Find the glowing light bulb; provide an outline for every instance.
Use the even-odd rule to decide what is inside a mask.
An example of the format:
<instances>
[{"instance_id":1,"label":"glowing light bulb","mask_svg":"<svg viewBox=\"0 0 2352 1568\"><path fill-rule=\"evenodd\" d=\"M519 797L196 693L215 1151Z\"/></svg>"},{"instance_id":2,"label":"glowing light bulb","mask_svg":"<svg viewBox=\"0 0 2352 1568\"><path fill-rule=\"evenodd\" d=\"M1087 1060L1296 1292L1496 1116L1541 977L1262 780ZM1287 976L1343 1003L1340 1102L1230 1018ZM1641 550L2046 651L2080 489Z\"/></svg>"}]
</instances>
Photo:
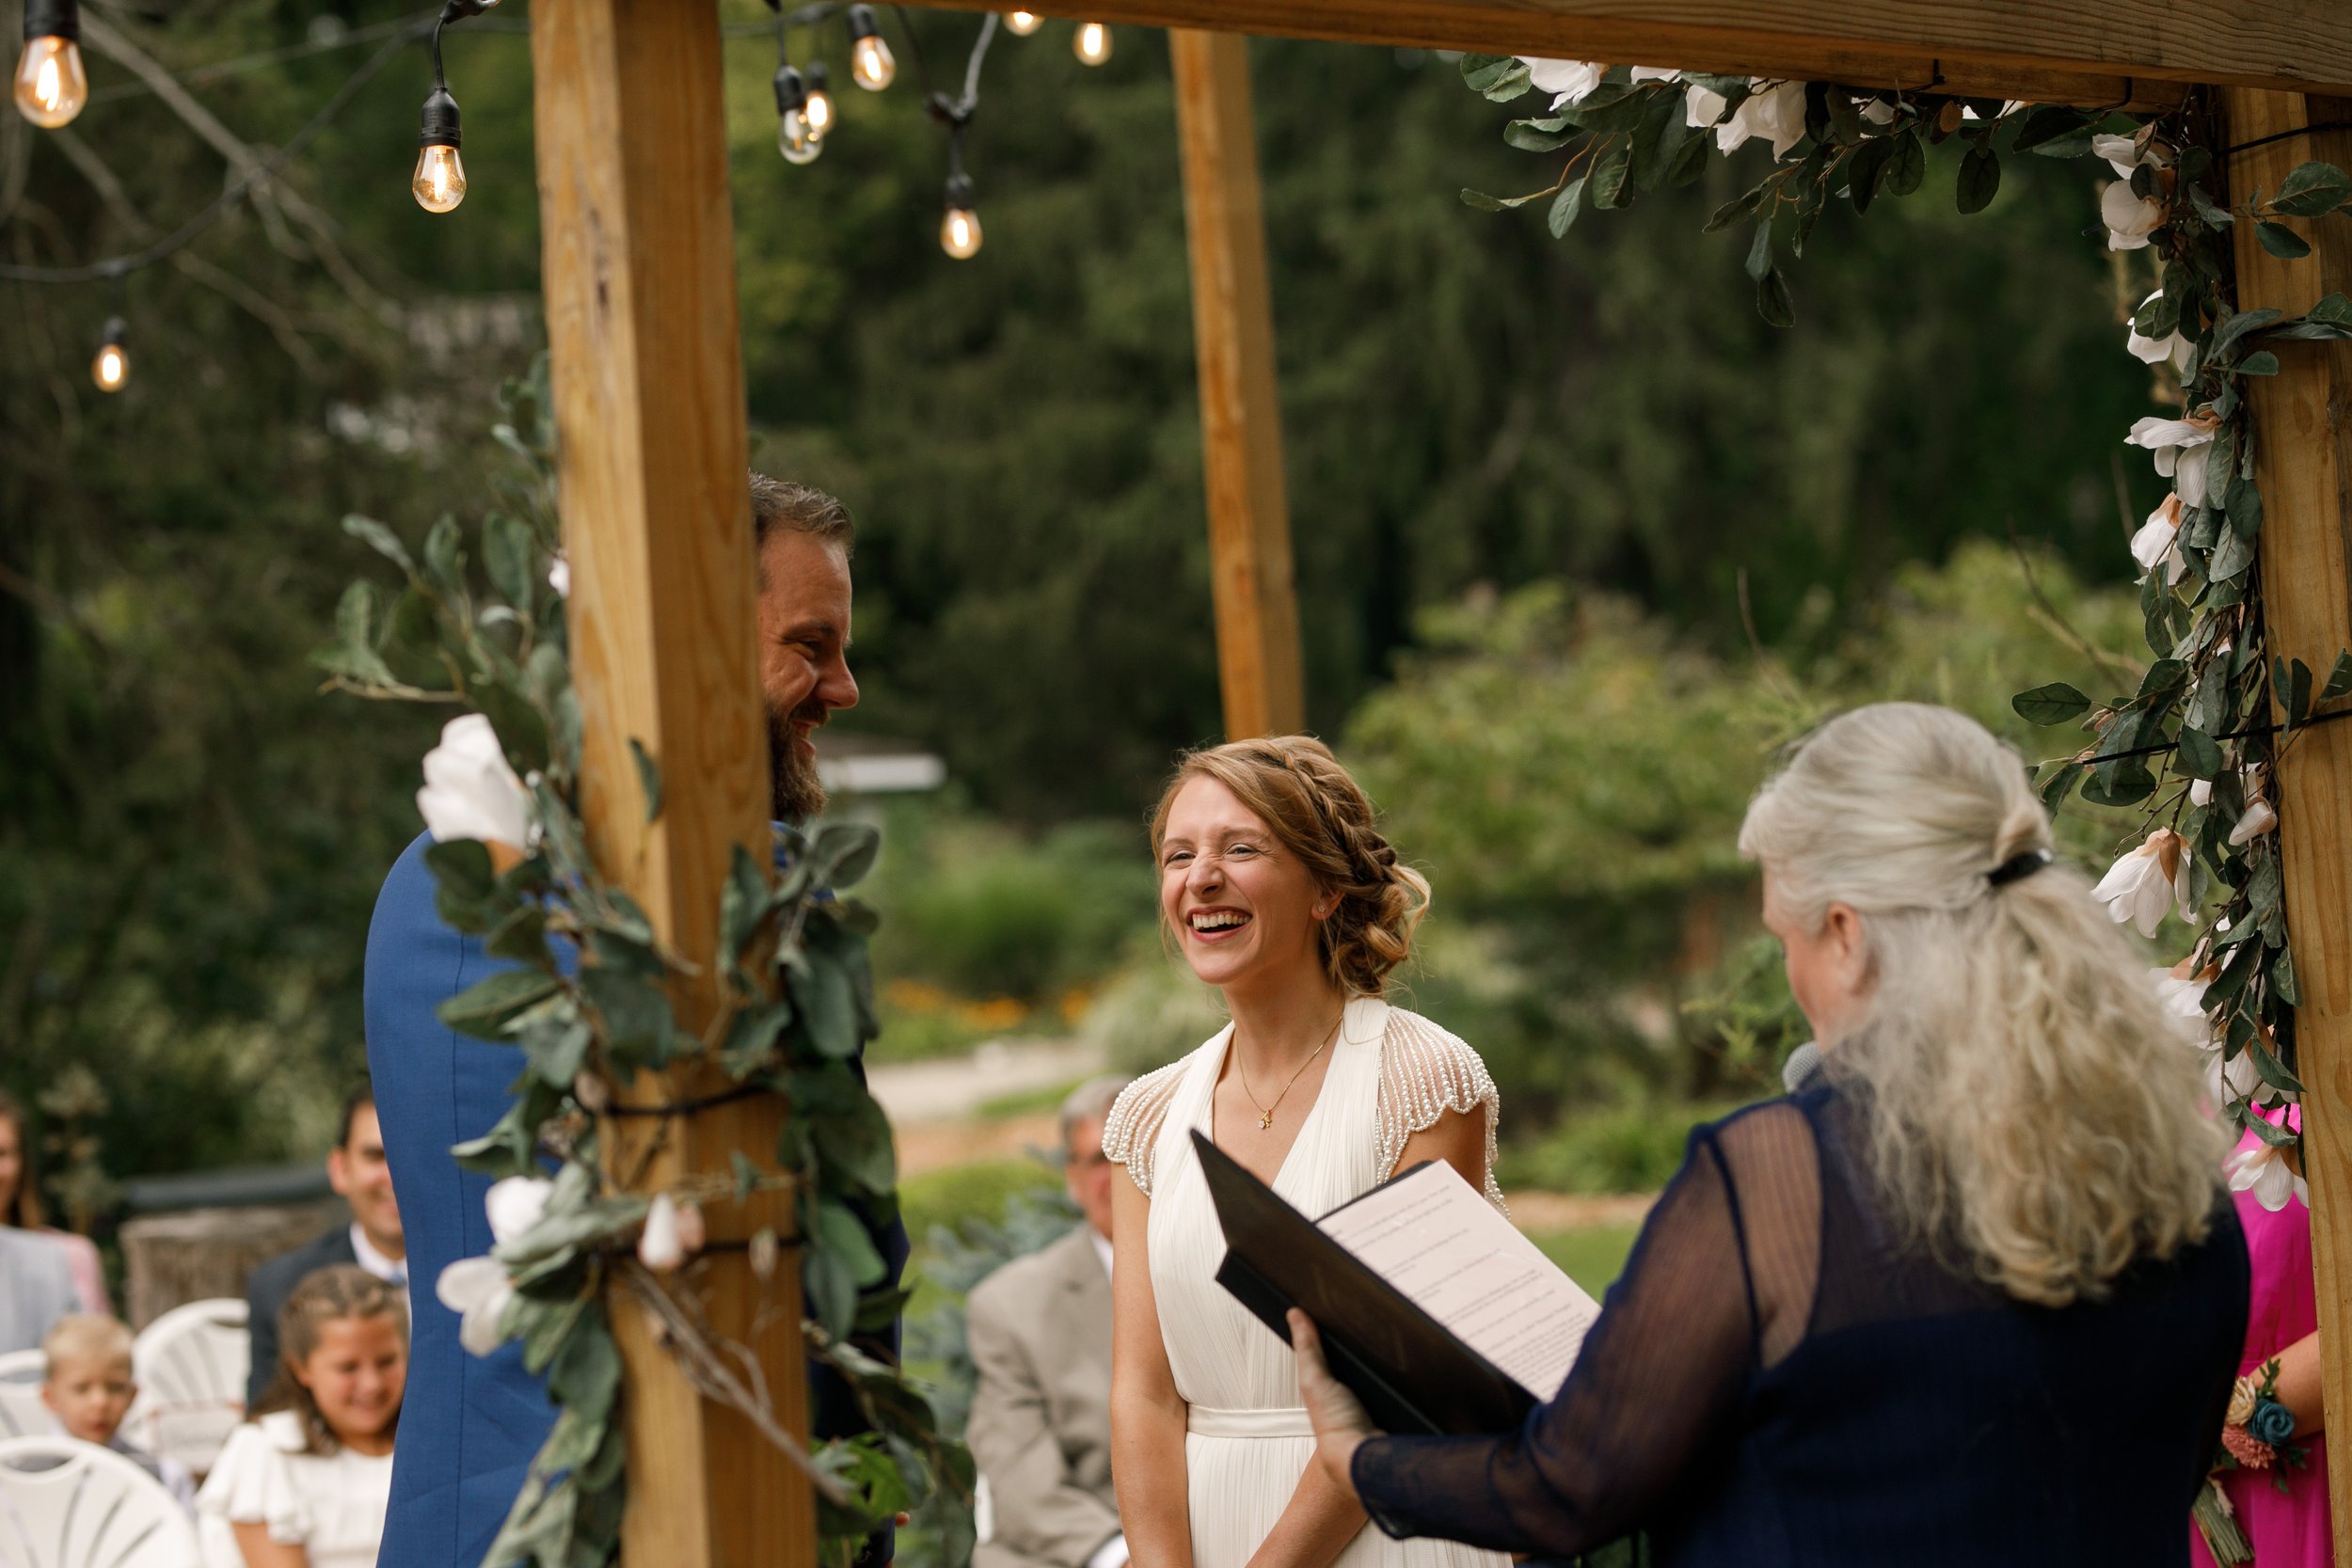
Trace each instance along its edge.
<instances>
[{"instance_id":1,"label":"glowing light bulb","mask_svg":"<svg viewBox=\"0 0 2352 1568\"><path fill-rule=\"evenodd\" d=\"M805 109L812 135L821 142L834 125L836 118L834 102L829 90L829 72L824 61L818 60L811 63L805 74L806 95Z\"/></svg>"},{"instance_id":2,"label":"glowing light bulb","mask_svg":"<svg viewBox=\"0 0 2352 1568\"><path fill-rule=\"evenodd\" d=\"M113 318L106 323L102 335L102 344L92 361L91 372L93 383L100 391L109 394L119 392L126 383L130 370L130 358L120 342L125 328L120 318Z\"/></svg>"},{"instance_id":3,"label":"glowing light bulb","mask_svg":"<svg viewBox=\"0 0 2352 1568\"><path fill-rule=\"evenodd\" d=\"M438 214L452 212L461 203L467 190L467 182L458 147L435 145L421 148L412 182L412 189L419 205L428 212Z\"/></svg>"},{"instance_id":4,"label":"glowing light bulb","mask_svg":"<svg viewBox=\"0 0 2352 1568\"><path fill-rule=\"evenodd\" d=\"M974 186L968 176L959 171L949 177L946 190L946 208L940 232L942 247L952 259L968 260L978 252L982 244L982 229L976 210Z\"/></svg>"},{"instance_id":5,"label":"glowing light bulb","mask_svg":"<svg viewBox=\"0 0 2352 1568\"><path fill-rule=\"evenodd\" d=\"M848 11L848 24L851 40L852 76L860 87L870 91L880 91L889 87L895 78L896 61L891 50L879 34L872 10L865 5L853 5Z\"/></svg>"},{"instance_id":6,"label":"glowing light bulb","mask_svg":"<svg viewBox=\"0 0 2352 1568\"><path fill-rule=\"evenodd\" d=\"M1004 14L1004 24L1014 36L1026 37L1035 33L1041 24L1043 19L1037 13L1025 10L1014 10Z\"/></svg>"},{"instance_id":7,"label":"glowing light bulb","mask_svg":"<svg viewBox=\"0 0 2352 1568\"><path fill-rule=\"evenodd\" d=\"M947 255L958 260L969 259L978 252L983 243L981 224L976 212L968 208L950 208L944 216L941 232L941 243Z\"/></svg>"},{"instance_id":8,"label":"glowing light bulb","mask_svg":"<svg viewBox=\"0 0 2352 1568\"><path fill-rule=\"evenodd\" d=\"M822 151L822 134L810 108L811 101L803 74L788 63L780 66L773 79L773 91L779 117L778 146L783 156L793 165L804 165L814 161Z\"/></svg>"},{"instance_id":9,"label":"glowing light bulb","mask_svg":"<svg viewBox=\"0 0 2352 1568\"><path fill-rule=\"evenodd\" d=\"M1089 22L1081 24L1073 40L1073 51L1080 61L1090 67L1103 65L1112 55L1112 40L1107 26L1100 23Z\"/></svg>"},{"instance_id":10,"label":"glowing light bulb","mask_svg":"<svg viewBox=\"0 0 2352 1568\"><path fill-rule=\"evenodd\" d=\"M27 39L14 79L14 100L24 119L44 129L61 128L75 119L88 99L88 85L78 43L71 37L49 35Z\"/></svg>"}]
</instances>

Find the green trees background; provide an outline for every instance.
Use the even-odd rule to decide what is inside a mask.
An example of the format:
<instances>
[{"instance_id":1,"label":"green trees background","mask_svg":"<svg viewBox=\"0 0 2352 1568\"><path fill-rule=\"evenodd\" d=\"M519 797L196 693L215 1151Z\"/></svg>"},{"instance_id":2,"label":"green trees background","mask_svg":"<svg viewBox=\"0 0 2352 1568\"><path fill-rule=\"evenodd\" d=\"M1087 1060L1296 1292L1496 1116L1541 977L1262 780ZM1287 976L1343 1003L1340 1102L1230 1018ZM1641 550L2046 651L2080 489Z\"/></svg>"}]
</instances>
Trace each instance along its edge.
<instances>
[{"instance_id":1,"label":"green trees background","mask_svg":"<svg viewBox=\"0 0 2352 1568\"><path fill-rule=\"evenodd\" d=\"M2017 170L1990 213L1961 218L1943 166L1917 198L1823 219L1799 276L1796 328L1758 322L1735 238L1698 232L1739 170L1548 238L1538 216L1466 210L1458 189L1513 190L1529 170L1446 60L1415 53L1268 40L1253 48L1312 725L1350 740L1464 921L1451 939L1549 976L1535 933L1573 936L1593 976L1674 964L1691 895L1737 885L1720 827L1790 715L1906 666L1923 695L1960 660L1972 694L2067 676L2036 657L2006 540L2030 543L2050 582L2122 580L2124 528L2155 496L2119 436L2148 404L2147 371L2122 352L2122 306L2144 293L2097 245L2091 180L2070 165ZM362 510L411 533L489 499L493 388L537 349L537 242L523 0L449 36L472 189L456 214L429 218L405 194L426 69L421 47L377 78L281 182L281 199L227 219L176 263L129 280L131 388L108 400L87 383L105 288L0 285L0 1085L29 1094L84 1063L109 1101L89 1121L117 1174L312 1153L358 1046L359 954L377 880L417 825L411 799L435 717L320 696L306 662L360 555L337 520ZM839 491L860 516L857 728L936 746L974 813L1085 855L1131 829L1173 752L1217 732L1182 209L1165 48L1158 35L1123 28L1106 68L1079 66L1063 23L993 47L968 150L989 241L976 261L950 262L935 243L945 151L902 34L900 86L876 98L847 87L838 31L827 35L844 116L824 158L796 170L775 155L764 7L729 0L728 108L755 463ZM170 229L221 188L222 158L119 65L92 53L97 102L63 135L0 116L0 260L78 263ZM288 136L406 9L370 0L184 0L106 11L232 133L264 148ZM908 11L926 66L943 82L960 69L976 17Z\"/></svg>"}]
</instances>

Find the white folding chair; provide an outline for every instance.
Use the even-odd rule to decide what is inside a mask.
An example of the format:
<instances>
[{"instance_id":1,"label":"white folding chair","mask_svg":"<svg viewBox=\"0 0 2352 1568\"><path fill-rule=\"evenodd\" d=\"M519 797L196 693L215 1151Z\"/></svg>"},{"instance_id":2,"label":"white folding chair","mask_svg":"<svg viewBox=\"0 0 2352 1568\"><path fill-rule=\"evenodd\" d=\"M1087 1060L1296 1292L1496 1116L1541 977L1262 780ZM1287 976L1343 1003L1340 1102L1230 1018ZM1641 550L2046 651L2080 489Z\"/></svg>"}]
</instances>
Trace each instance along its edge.
<instances>
[{"instance_id":1,"label":"white folding chair","mask_svg":"<svg viewBox=\"0 0 2352 1568\"><path fill-rule=\"evenodd\" d=\"M162 1315L138 1335L134 1345L134 1371L140 1392L125 1424L131 1441L153 1454L176 1460L199 1477L207 1472L245 1413L244 1397L249 1356L246 1302L222 1298L190 1303Z\"/></svg>"},{"instance_id":2,"label":"white folding chair","mask_svg":"<svg viewBox=\"0 0 2352 1568\"><path fill-rule=\"evenodd\" d=\"M45 1355L38 1349L0 1354L0 1439L49 1434L56 1430L56 1423L40 1398L40 1389L45 1377Z\"/></svg>"},{"instance_id":3,"label":"white folding chair","mask_svg":"<svg viewBox=\"0 0 2352 1568\"><path fill-rule=\"evenodd\" d=\"M0 1443L0 1568L199 1568L199 1550L194 1528L167 1489L135 1462L109 1450L62 1435L8 1439Z\"/></svg>"}]
</instances>

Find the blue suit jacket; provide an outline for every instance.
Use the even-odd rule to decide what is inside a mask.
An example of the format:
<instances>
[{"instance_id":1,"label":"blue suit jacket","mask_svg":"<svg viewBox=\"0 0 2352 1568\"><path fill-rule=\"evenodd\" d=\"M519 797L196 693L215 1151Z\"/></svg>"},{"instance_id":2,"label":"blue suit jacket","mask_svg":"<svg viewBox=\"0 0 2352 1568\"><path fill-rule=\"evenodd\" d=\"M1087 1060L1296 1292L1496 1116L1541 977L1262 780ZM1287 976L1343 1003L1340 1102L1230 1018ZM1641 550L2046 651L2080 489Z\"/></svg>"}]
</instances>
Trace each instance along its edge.
<instances>
[{"instance_id":1,"label":"blue suit jacket","mask_svg":"<svg viewBox=\"0 0 2352 1568\"><path fill-rule=\"evenodd\" d=\"M457 1034L438 1022L436 1006L507 964L485 956L478 940L447 927L437 914L434 879L422 857L431 838L421 834L396 862L380 892L369 935L365 974L365 1029L377 1109L406 1238L415 1314L411 1359L378 1568L478 1568L555 1417L541 1383L523 1370L519 1345L509 1344L488 1358L469 1356L458 1343L459 1318L439 1304L433 1286L449 1262L486 1252L492 1242L484 1203L490 1179L462 1172L449 1152L453 1144L485 1134L512 1102L508 1088L523 1065L518 1052ZM860 1431L853 1399L827 1374L813 1376L812 1407L819 1438ZM910 1248L903 1226L896 1218L875 1234L896 1287ZM868 1565L890 1561L893 1541L885 1529L860 1559ZM895 1357L898 1338L895 1324L883 1346Z\"/></svg>"}]
</instances>

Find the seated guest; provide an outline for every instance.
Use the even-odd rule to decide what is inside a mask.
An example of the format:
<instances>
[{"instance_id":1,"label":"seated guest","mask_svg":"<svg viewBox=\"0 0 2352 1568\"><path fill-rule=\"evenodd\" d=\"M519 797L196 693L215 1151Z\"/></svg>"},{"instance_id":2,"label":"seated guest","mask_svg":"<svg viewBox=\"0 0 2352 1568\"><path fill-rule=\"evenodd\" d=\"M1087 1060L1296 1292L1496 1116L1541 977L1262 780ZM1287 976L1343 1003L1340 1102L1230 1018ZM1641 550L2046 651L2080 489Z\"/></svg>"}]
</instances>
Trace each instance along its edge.
<instances>
[{"instance_id":1,"label":"seated guest","mask_svg":"<svg viewBox=\"0 0 2352 1568\"><path fill-rule=\"evenodd\" d=\"M332 1189L348 1203L354 1219L347 1225L337 1225L310 1243L257 1266L247 1280L248 1329L252 1344L246 1402L255 1408L275 1376L278 1362L276 1329L279 1310L296 1287L314 1271L339 1264L356 1264L376 1278L399 1287L406 1284L405 1243L372 1088L364 1084L348 1096L342 1109L338 1141L326 1160Z\"/></svg>"},{"instance_id":2,"label":"seated guest","mask_svg":"<svg viewBox=\"0 0 2352 1568\"><path fill-rule=\"evenodd\" d=\"M50 1227L45 1222L32 1142L23 1109L13 1098L0 1090L0 1227L13 1227L40 1236L63 1254L82 1313L109 1316L113 1310L105 1287L102 1259L94 1243L83 1236Z\"/></svg>"},{"instance_id":3,"label":"seated guest","mask_svg":"<svg viewBox=\"0 0 2352 1568\"><path fill-rule=\"evenodd\" d=\"M0 1354L38 1349L56 1323L76 1311L79 1303L66 1257L41 1234L0 1226Z\"/></svg>"},{"instance_id":4,"label":"seated guest","mask_svg":"<svg viewBox=\"0 0 2352 1568\"><path fill-rule=\"evenodd\" d=\"M1129 1559L1110 1479L1111 1268L1111 1164L1102 1152L1103 1123L1128 1079L1112 1075L1089 1081L1065 1099L1058 1116L1067 1186L1085 1220L1058 1242L996 1270L970 1291L966 1335L978 1375L966 1435L992 1504L992 1527L974 1550L974 1568L1118 1568Z\"/></svg>"},{"instance_id":5,"label":"seated guest","mask_svg":"<svg viewBox=\"0 0 2352 1568\"><path fill-rule=\"evenodd\" d=\"M194 1508L194 1481L186 1468L169 1458L153 1455L127 1441L119 1431L137 1392L133 1371L133 1338L126 1326L113 1318L76 1314L62 1319L42 1342L45 1362L41 1399L66 1435L121 1453L162 1482L185 1510Z\"/></svg>"},{"instance_id":6,"label":"seated guest","mask_svg":"<svg viewBox=\"0 0 2352 1568\"><path fill-rule=\"evenodd\" d=\"M315 1271L299 1284L281 1308L277 1337L281 1357L255 1418L234 1431L196 1498L204 1568L374 1568L390 1484L392 1449L406 1377L407 1321L405 1292L354 1264Z\"/></svg>"},{"instance_id":7,"label":"seated guest","mask_svg":"<svg viewBox=\"0 0 2352 1568\"><path fill-rule=\"evenodd\" d=\"M1379 1436L1327 1370L1313 1324L1293 1313L1301 1383L1325 1471L1391 1536L1439 1536L1507 1552L1570 1555L1645 1528L1661 1565L2077 1568L2090 1562L2185 1568L2185 1515L2215 1452L2246 1326L2249 1282L2244 1233L2217 1177L2226 1140L2202 1110L2199 1066L2134 952L2074 870L2052 862L2049 824L2016 754L1972 721L1940 707L1869 706L1824 724L1753 802L1739 842L1762 865L1764 923L1784 944L1789 986L1824 1054L1800 1090L1699 1129L1564 1386L1516 1431L1483 1436Z\"/></svg>"}]
</instances>

